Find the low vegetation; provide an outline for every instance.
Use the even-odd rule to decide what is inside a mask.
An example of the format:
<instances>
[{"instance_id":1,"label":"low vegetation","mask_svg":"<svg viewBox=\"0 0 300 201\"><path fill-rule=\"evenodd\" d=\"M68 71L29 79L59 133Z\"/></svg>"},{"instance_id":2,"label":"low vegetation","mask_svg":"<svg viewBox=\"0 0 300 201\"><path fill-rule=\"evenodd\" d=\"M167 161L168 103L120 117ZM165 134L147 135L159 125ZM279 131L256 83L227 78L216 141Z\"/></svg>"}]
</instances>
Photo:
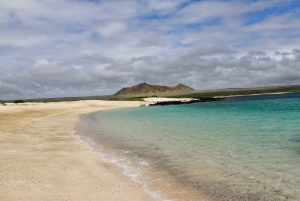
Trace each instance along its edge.
<instances>
[{"instance_id":1,"label":"low vegetation","mask_svg":"<svg viewBox=\"0 0 300 201\"><path fill-rule=\"evenodd\" d=\"M115 101L119 101L121 100L115 97L113 97L111 98L106 99L104 100Z\"/></svg>"},{"instance_id":2,"label":"low vegetation","mask_svg":"<svg viewBox=\"0 0 300 201\"><path fill-rule=\"evenodd\" d=\"M125 101L144 101L143 97L131 97L123 99Z\"/></svg>"},{"instance_id":3,"label":"low vegetation","mask_svg":"<svg viewBox=\"0 0 300 201\"><path fill-rule=\"evenodd\" d=\"M127 97L117 96L113 96L110 98L104 100L115 101L144 101L144 98L146 97Z\"/></svg>"},{"instance_id":4,"label":"low vegetation","mask_svg":"<svg viewBox=\"0 0 300 201\"><path fill-rule=\"evenodd\" d=\"M12 102L16 104L21 103L25 103L25 101L23 100L16 100Z\"/></svg>"}]
</instances>

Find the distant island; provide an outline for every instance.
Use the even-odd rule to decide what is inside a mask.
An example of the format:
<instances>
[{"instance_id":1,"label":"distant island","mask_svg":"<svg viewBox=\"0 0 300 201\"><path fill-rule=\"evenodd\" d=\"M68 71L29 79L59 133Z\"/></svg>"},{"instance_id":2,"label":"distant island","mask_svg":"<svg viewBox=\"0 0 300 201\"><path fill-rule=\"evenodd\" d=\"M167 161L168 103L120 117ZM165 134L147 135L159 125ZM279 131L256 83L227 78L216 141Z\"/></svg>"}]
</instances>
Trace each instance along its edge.
<instances>
[{"instance_id":1,"label":"distant island","mask_svg":"<svg viewBox=\"0 0 300 201\"><path fill-rule=\"evenodd\" d=\"M124 95L128 95L151 94L161 93L176 92L191 92L195 91L194 89L185 85L181 84L171 87L167 86L154 85L148 84L145 82L133 86L131 87L125 87L113 95L117 95L115 96Z\"/></svg>"},{"instance_id":2,"label":"distant island","mask_svg":"<svg viewBox=\"0 0 300 201\"><path fill-rule=\"evenodd\" d=\"M271 86L248 88L235 88L203 90L196 90L183 84L179 84L175 86L168 86L152 85L145 82L129 87L125 87L120 90L116 93L112 95L97 95L93 96L71 97L44 98L39 98L19 100L0 100L0 104L11 102L17 103L28 102L54 102L67 101L90 100L142 100L143 98L152 97L179 98L192 98L196 99L209 100L212 98L224 98L232 96L245 96L262 94L279 93L289 93L300 92L300 85L276 86Z\"/></svg>"}]
</instances>

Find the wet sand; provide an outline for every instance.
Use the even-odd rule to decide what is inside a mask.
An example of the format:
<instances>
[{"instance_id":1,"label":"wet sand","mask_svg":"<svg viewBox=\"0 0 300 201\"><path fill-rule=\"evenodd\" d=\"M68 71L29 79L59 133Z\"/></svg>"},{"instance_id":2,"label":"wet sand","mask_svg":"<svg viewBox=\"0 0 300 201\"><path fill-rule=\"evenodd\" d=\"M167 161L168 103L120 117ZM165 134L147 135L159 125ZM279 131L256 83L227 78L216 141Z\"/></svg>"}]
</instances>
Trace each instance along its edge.
<instances>
[{"instance_id":1,"label":"wet sand","mask_svg":"<svg viewBox=\"0 0 300 201\"><path fill-rule=\"evenodd\" d=\"M4 106L0 106L0 150L1 154L0 161L0 200L115 200L141 200L146 201L154 200L150 195L145 192L142 186L123 175L122 169L114 165L104 162L100 156L92 151L74 135L74 126L79 120L79 115L99 110L139 106L140 102L100 101L78 101L74 102L48 103L30 103Z\"/></svg>"}]
</instances>

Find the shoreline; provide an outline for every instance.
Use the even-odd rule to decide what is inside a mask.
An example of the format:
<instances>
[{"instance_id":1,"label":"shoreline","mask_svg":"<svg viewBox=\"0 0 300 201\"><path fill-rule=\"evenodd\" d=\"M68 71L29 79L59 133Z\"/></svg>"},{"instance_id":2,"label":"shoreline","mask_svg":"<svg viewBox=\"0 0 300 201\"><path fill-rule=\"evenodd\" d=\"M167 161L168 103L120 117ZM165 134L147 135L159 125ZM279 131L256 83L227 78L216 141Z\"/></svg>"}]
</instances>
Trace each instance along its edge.
<instances>
[{"instance_id":1,"label":"shoreline","mask_svg":"<svg viewBox=\"0 0 300 201\"><path fill-rule=\"evenodd\" d=\"M155 199L144 191L143 187L129 178L123 175L123 170L116 166L105 162L97 153L91 151L88 146L78 139L74 133L75 125L79 120L80 115L96 111L108 109L113 109L140 106L135 102L105 101L77 101L79 102L61 103L45 103L14 106L6 106L0 107L0 135L1 143L0 148L2 156L0 160L1 164L0 171L0 200L15 200L19 199L28 200L137 200L151 201Z\"/></svg>"},{"instance_id":2,"label":"shoreline","mask_svg":"<svg viewBox=\"0 0 300 201\"><path fill-rule=\"evenodd\" d=\"M102 101L98 100L50 103L34 103L14 104L6 106L0 106L0 149L2 157L0 157L0 180L0 200L15 200L19 199L32 200L141 200L145 201L160 200L211 200L210 196L204 192L194 194L183 186L177 181L171 178L165 180L157 174L152 180L163 181L158 183L136 181L134 176L127 174L125 168L113 161L107 159L81 138L76 126L81 120L81 116L104 110L138 107L142 104L148 105L153 101L171 101L167 98L154 98L144 102L132 101ZM105 149L107 145L100 142L99 145ZM131 174L137 174L133 167ZM107 153L113 150L108 146Z\"/></svg>"},{"instance_id":3,"label":"shoreline","mask_svg":"<svg viewBox=\"0 0 300 201\"><path fill-rule=\"evenodd\" d=\"M0 149L2 157L0 157L0 180L0 200L59 200L141 200L145 201L166 200L183 200L190 198L189 200L209 200L201 196L194 199L186 191L183 195L176 193L169 196L162 190L164 185L169 187L170 182L174 184L177 181L167 181L162 185L159 183L152 188L148 188L148 183L137 180L129 174L126 173L126 168L106 159L77 135L76 125L81 121L80 116L104 110L139 107L143 104L149 105L150 101L138 102L140 101L109 101L89 100L87 101L58 102L50 103L34 103L30 102L18 104L11 103L4 106L0 104ZM156 101L169 101L169 98L156 98ZM175 185L177 189L182 190L180 186Z\"/></svg>"},{"instance_id":4,"label":"shoreline","mask_svg":"<svg viewBox=\"0 0 300 201\"><path fill-rule=\"evenodd\" d=\"M78 138L81 141L93 152L101 156L106 163L117 166L122 169L122 174L129 178L143 187L143 190L153 197L156 200L163 200L170 201L175 200L182 201L180 200L208 201L212 199L206 195L199 192L194 189L190 189L178 182L176 178L172 176L165 177L166 175L162 174L162 169L158 167L153 167L147 159L136 156L130 155L128 151L119 148L102 141L98 139L91 135L91 131L89 129L85 129L87 125L80 125L79 121L76 126L76 132L75 134ZM90 113L81 115L81 118L86 118L83 116L87 116L95 112ZM82 121L86 122L85 120Z\"/></svg>"},{"instance_id":5,"label":"shoreline","mask_svg":"<svg viewBox=\"0 0 300 201\"><path fill-rule=\"evenodd\" d=\"M149 164L150 164L150 168L146 169L151 171L145 171L147 175L151 175L151 179L150 183L152 184L159 178L162 183L166 183L170 184L170 186L174 183L167 179L170 178L177 178L175 183L183 184L181 185L189 188L186 195L191 195L189 189L194 189L199 191L201 195L206 195L215 198L221 197L228 198L228 200L264 200L270 198L270 200L277 200L275 197L278 196L289 198L289 194L284 194L281 190L271 185L270 186L265 183L258 180L254 180L255 177L259 178L258 174L248 174L249 170L247 166L239 166L239 162L233 167L241 167L238 169L245 169L246 175L240 174L239 175L239 171L235 172L236 171L230 172L230 169L225 168L223 172L225 175L233 175L233 181L237 181L232 183L228 180L228 184L222 176L223 174L218 175L217 172L210 172L202 171L209 176L223 178L220 183L217 181L212 183L198 182L193 183L193 176L190 181L189 179L180 169L172 168L172 165L165 164L164 161L168 162L168 151L164 158L163 151L163 147L153 146L154 142L152 144L150 140L146 140L145 143L140 143L139 138L134 138L137 136L127 137L122 136L130 136L131 132L126 132L126 128L133 128L137 127L138 132L141 127L144 134L145 132L145 140L149 136L156 133L160 133L161 129L160 130L150 129L150 132L147 132L146 125L139 126L136 122L139 122L139 119L142 119L146 122L152 122L144 116L137 115L137 118L133 118L132 120L125 121L124 131L120 130L111 129L111 134L116 133L115 137L110 138L110 136L104 133L110 133L109 127L106 129L102 129L106 132L100 132L101 127L96 126L94 130L94 135L92 134L93 132L85 132L87 133L91 133L90 137L95 138L99 142L100 146L104 145L104 149L107 149L108 152L112 153L111 150L115 151L114 148L120 152L127 153L128 158L136 159L137 163L142 160ZM102 118L97 119L97 115L90 115L89 119L91 124L87 121L87 125L91 125L86 128L93 128L93 122L99 122L98 126L99 125L110 125L112 129L116 125L122 125L123 120L127 119L126 117L131 114L128 109L128 114L117 111L98 113ZM141 111L136 109L133 110L139 111L151 118L154 118L149 110L151 108L145 108ZM240 181L244 181L246 188L239 188L236 184ZM256 181L262 185L256 188L252 188L252 184L256 184ZM187 199L187 197L184 199L178 199L177 196L175 200L198 200L200 199ZM150 150L154 150L153 154L147 154L146 148L149 148L149 153L151 152ZM220 166L227 167L231 167L227 164L222 162ZM126 158L126 155L121 153L120 158L122 159ZM101 133L102 138L97 138L98 133ZM162 113L158 112L157 116L163 116ZM168 194L165 195L170 195L168 190L163 192ZM115 115L109 115L109 113L113 113L116 112ZM119 138L121 142L126 142L124 143L118 143ZM138 145L135 150L134 151L135 145ZM157 150L158 154L155 154L155 150ZM220 154L222 155L223 151L221 150ZM272 195L273 197L274 194L274 199L271 199ZM161 118L159 122L163 122ZM208 156L210 152L208 148ZM122 133L118 136L117 133ZM129 143L133 141L132 145ZM165 187L161 185L162 189ZM135 112L131 113L135 115ZM115 118L118 121L114 121ZM133 121L133 124L129 123ZM166 142L172 142L167 140ZM106 157L110 157L107 154ZM210 182L215 180L209 180ZM156 187L159 185L153 185ZM163 141L162 137L160 140ZM88 129L90 131L93 129ZM107 146L108 144L108 150L106 146ZM199 161L201 162L201 157ZM156 166L155 164L160 164ZM245 192L244 190L248 188ZM177 192L176 190L172 192ZM117 118L121 117L121 119ZM153 166L151 164L155 165Z\"/></svg>"}]
</instances>

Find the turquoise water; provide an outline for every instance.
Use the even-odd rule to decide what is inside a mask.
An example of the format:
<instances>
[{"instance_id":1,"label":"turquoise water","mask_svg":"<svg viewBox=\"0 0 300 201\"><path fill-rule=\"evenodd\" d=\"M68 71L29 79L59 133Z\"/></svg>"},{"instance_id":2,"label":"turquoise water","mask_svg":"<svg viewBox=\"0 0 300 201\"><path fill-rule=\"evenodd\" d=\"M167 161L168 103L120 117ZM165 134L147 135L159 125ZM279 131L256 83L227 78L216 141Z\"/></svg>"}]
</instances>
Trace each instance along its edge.
<instances>
[{"instance_id":1,"label":"turquoise water","mask_svg":"<svg viewBox=\"0 0 300 201\"><path fill-rule=\"evenodd\" d=\"M230 98L224 101L183 105L134 108L103 111L89 114L82 117L82 121L79 126L92 147L102 153L106 158L113 158L125 167L132 167L130 175L145 186L149 192L152 191L159 198L168 197L173 187L181 190L188 195L189 193L194 196L191 200L197 200L197 193L204 195L214 200L300 200L300 93L288 94L266 95L246 97ZM169 184L163 185L164 182Z\"/></svg>"}]
</instances>

